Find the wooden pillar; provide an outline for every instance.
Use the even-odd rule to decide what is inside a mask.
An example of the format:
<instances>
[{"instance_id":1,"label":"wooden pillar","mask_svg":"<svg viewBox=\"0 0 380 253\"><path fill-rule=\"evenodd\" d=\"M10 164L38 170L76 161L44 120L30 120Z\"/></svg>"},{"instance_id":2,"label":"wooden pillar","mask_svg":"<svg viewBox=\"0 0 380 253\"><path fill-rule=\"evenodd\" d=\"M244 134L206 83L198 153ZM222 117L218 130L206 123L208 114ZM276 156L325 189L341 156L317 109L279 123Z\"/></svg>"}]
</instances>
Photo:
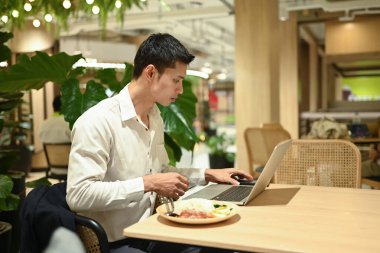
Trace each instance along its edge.
<instances>
[{"instance_id":1,"label":"wooden pillar","mask_svg":"<svg viewBox=\"0 0 380 253\"><path fill-rule=\"evenodd\" d=\"M280 122L291 134L292 138L298 138L298 103L297 48L298 38L296 17L295 13L290 13L288 21L280 21L278 17L278 0L235 0L235 82L236 141L237 149L237 168L249 170L246 146L244 140L244 131L247 127L258 126L262 123L269 122Z\"/></svg>"},{"instance_id":2,"label":"wooden pillar","mask_svg":"<svg viewBox=\"0 0 380 253\"><path fill-rule=\"evenodd\" d=\"M236 123L237 168L249 170L248 161L246 148L243 135L244 131L247 127L258 126L264 122L279 122L279 89L278 42L278 34L279 24L278 13L278 6L276 0L235 0L235 77L235 101Z\"/></svg>"}]
</instances>

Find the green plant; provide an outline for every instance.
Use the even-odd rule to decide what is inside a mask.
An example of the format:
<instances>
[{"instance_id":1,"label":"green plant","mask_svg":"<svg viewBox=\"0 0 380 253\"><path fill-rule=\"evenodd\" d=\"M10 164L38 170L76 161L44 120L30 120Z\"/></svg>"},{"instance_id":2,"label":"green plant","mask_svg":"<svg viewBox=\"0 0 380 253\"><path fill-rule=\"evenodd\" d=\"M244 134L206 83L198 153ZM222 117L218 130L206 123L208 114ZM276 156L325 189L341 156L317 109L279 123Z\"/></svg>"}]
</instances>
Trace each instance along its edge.
<instances>
[{"instance_id":1,"label":"green plant","mask_svg":"<svg viewBox=\"0 0 380 253\"><path fill-rule=\"evenodd\" d=\"M104 38L105 34L108 16L110 13L115 15L117 20L123 25L125 11L133 6L136 6L141 9L148 3L138 0L118 0L120 4L119 9L116 5L117 0L96 0L91 4L87 4L86 1L69 1L72 3L68 9L63 6L63 1L51 0L19 1L6 0L1 2L0 9L0 17L6 17L7 22L5 22L8 27L15 26L15 25L19 27L23 25L27 19L38 19L49 26L50 22L46 21L46 14L50 14L52 18L52 23L58 23L57 27L63 27L66 31L68 27L67 24L69 19L76 18L90 18L97 17L102 28L103 36ZM93 14L93 7L98 6L99 12L98 16ZM16 16L13 11L18 11ZM26 11L28 7L31 9Z\"/></svg>"},{"instance_id":2,"label":"green plant","mask_svg":"<svg viewBox=\"0 0 380 253\"><path fill-rule=\"evenodd\" d=\"M234 143L233 139L228 137L225 133L221 133L223 134L211 136L206 138L206 143L210 151L210 155L222 156L226 158L229 162L233 162L235 159L235 154L227 151L228 146L232 145Z\"/></svg>"}]
</instances>

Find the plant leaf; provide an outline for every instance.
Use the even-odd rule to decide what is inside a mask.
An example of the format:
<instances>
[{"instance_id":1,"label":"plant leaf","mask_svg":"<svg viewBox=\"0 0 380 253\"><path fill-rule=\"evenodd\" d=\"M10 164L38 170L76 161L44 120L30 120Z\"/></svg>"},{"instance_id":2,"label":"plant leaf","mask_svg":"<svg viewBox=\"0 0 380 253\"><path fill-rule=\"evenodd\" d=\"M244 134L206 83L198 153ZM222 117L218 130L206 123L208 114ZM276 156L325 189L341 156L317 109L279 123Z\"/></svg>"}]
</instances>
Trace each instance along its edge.
<instances>
[{"instance_id":1,"label":"plant leaf","mask_svg":"<svg viewBox=\"0 0 380 253\"><path fill-rule=\"evenodd\" d=\"M176 161L178 161L181 159L182 153L180 146L178 146L172 138L166 133L164 133L165 147L168 157L170 161L170 165L175 166Z\"/></svg>"},{"instance_id":2,"label":"plant leaf","mask_svg":"<svg viewBox=\"0 0 380 253\"><path fill-rule=\"evenodd\" d=\"M72 69L73 64L83 57L79 55L70 56L63 52L55 55L51 56L43 52L36 52L36 55L30 58L25 55L20 55L18 63L9 67L8 71L4 71L0 72L0 90L2 91L11 92L34 89L41 89L48 80L56 83L62 83L74 74L77 75L83 72L83 68Z\"/></svg>"},{"instance_id":3,"label":"plant leaf","mask_svg":"<svg viewBox=\"0 0 380 253\"><path fill-rule=\"evenodd\" d=\"M20 202L20 199L18 195L12 193L8 195L7 194L6 198L0 198L0 210L6 211L10 211L17 210L18 207Z\"/></svg>"},{"instance_id":4,"label":"plant leaf","mask_svg":"<svg viewBox=\"0 0 380 253\"><path fill-rule=\"evenodd\" d=\"M86 89L83 94L80 92L79 81L75 79L70 79L61 84L61 88L62 98L61 96L62 104L62 112L64 115L65 121L69 122L70 128L72 127L79 116L88 109L107 97L105 93L105 88L100 84L92 80L88 81L86 85Z\"/></svg>"},{"instance_id":5,"label":"plant leaf","mask_svg":"<svg viewBox=\"0 0 380 253\"><path fill-rule=\"evenodd\" d=\"M0 175L0 198L3 199L7 197L11 192L13 187L13 183L12 179L8 176L4 175Z\"/></svg>"},{"instance_id":6,"label":"plant leaf","mask_svg":"<svg viewBox=\"0 0 380 253\"><path fill-rule=\"evenodd\" d=\"M11 56L11 50L6 46L3 44L6 42L11 38L13 37L13 33L3 32L0 31L0 62L8 60Z\"/></svg>"},{"instance_id":7,"label":"plant leaf","mask_svg":"<svg viewBox=\"0 0 380 253\"><path fill-rule=\"evenodd\" d=\"M44 177L31 181L25 183L26 187L33 188L35 188L42 185L46 185L48 186L52 185L50 181L45 177Z\"/></svg>"}]
</instances>

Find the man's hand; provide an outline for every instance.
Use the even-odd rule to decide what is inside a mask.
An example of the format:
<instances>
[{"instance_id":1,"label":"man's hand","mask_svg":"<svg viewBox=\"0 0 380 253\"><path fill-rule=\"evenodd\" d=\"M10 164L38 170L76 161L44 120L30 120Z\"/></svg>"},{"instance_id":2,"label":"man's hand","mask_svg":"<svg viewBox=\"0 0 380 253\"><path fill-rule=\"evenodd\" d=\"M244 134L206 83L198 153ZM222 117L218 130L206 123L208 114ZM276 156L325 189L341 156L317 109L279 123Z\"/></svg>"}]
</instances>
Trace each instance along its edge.
<instances>
[{"instance_id":1,"label":"man's hand","mask_svg":"<svg viewBox=\"0 0 380 253\"><path fill-rule=\"evenodd\" d=\"M239 182L231 176L236 176L240 178L241 179L245 179L249 181L253 180L253 177L249 174L248 173L241 170L235 169L207 169L205 172L205 178L207 182L224 183L228 183L234 185L239 185Z\"/></svg>"},{"instance_id":2,"label":"man's hand","mask_svg":"<svg viewBox=\"0 0 380 253\"><path fill-rule=\"evenodd\" d=\"M375 163L376 163L379 158L380 160L380 154L379 156L380 148L380 144L374 145L375 144L371 144L370 147L369 156L371 161Z\"/></svg>"},{"instance_id":3,"label":"man's hand","mask_svg":"<svg viewBox=\"0 0 380 253\"><path fill-rule=\"evenodd\" d=\"M177 200L180 196L184 195L185 192L188 188L189 184L187 178L179 174L180 173L171 172L169 173L159 173L155 174L147 175L143 177L144 184L144 188L145 192L155 192L160 195L167 197L174 198L172 199Z\"/></svg>"}]
</instances>

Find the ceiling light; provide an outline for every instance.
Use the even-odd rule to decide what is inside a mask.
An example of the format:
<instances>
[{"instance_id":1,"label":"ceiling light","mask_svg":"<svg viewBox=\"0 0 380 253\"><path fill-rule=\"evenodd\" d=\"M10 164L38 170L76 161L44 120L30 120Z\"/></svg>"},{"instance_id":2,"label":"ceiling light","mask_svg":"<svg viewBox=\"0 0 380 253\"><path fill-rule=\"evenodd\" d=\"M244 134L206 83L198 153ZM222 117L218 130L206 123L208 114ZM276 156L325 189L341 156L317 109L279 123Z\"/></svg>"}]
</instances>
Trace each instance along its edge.
<instances>
[{"instance_id":1,"label":"ceiling light","mask_svg":"<svg viewBox=\"0 0 380 253\"><path fill-rule=\"evenodd\" d=\"M34 19L33 22L33 26L37 28L41 25L40 21L38 19Z\"/></svg>"},{"instance_id":2,"label":"ceiling light","mask_svg":"<svg viewBox=\"0 0 380 253\"><path fill-rule=\"evenodd\" d=\"M227 76L227 74L223 72L216 75L216 77L217 79L222 80L226 80Z\"/></svg>"},{"instance_id":3,"label":"ceiling light","mask_svg":"<svg viewBox=\"0 0 380 253\"><path fill-rule=\"evenodd\" d=\"M4 23L7 23L8 21L8 16L4 15L1 17L1 21Z\"/></svg>"},{"instance_id":4,"label":"ceiling light","mask_svg":"<svg viewBox=\"0 0 380 253\"><path fill-rule=\"evenodd\" d=\"M117 0L115 3L115 7L119 9L120 7L121 9L122 4L120 0Z\"/></svg>"},{"instance_id":5,"label":"ceiling light","mask_svg":"<svg viewBox=\"0 0 380 253\"><path fill-rule=\"evenodd\" d=\"M90 5L94 3L94 0L86 0L86 3Z\"/></svg>"},{"instance_id":6,"label":"ceiling light","mask_svg":"<svg viewBox=\"0 0 380 253\"><path fill-rule=\"evenodd\" d=\"M100 10L100 8L96 5L95 4L92 8L93 15L94 14L96 15L99 14Z\"/></svg>"},{"instance_id":7,"label":"ceiling light","mask_svg":"<svg viewBox=\"0 0 380 253\"><path fill-rule=\"evenodd\" d=\"M19 17L19 12L17 10L13 10L12 12L12 16L15 18Z\"/></svg>"},{"instance_id":8,"label":"ceiling light","mask_svg":"<svg viewBox=\"0 0 380 253\"><path fill-rule=\"evenodd\" d=\"M205 66L201 68L201 71L208 74L212 74L213 71L211 67Z\"/></svg>"},{"instance_id":9,"label":"ceiling light","mask_svg":"<svg viewBox=\"0 0 380 253\"><path fill-rule=\"evenodd\" d=\"M63 2L63 6L65 9L69 9L71 6L71 2L68 0L64 0Z\"/></svg>"},{"instance_id":10,"label":"ceiling light","mask_svg":"<svg viewBox=\"0 0 380 253\"><path fill-rule=\"evenodd\" d=\"M33 6L29 3L25 3L24 6L24 10L28 12L31 11L32 7Z\"/></svg>"},{"instance_id":11,"label":"ceiling light","mask_svg":"<svg viewBox=\"0 0 380 253\"><path fill-rule=\"evenodd\" d=\"M186 73L188 75L200 77L206 79L210 78L209 77L209 74L208 74L204 72L193 70L187 70Z\"/></svg>"},{"instance_id":12,"label":"ceiling light","mask_svg":"<svg viewBox=\"0 0 380 253\"><path fill-rule=\"evenodd\" d=\"M0 62L0 67L7 67L8 65L8 64L5 60L4 62Z\"/></svg>"},{"instance_id":13,"label":"ceiling light","mask_svg":"<svg viewBox=\"0 0 380 253\"><path fill-rule=\"evenodd\" d=\"M45 15L44 18L46 22L51 22L53 18L51 14L50 15L49 13Z\"/></svg>"}]
</instances>

